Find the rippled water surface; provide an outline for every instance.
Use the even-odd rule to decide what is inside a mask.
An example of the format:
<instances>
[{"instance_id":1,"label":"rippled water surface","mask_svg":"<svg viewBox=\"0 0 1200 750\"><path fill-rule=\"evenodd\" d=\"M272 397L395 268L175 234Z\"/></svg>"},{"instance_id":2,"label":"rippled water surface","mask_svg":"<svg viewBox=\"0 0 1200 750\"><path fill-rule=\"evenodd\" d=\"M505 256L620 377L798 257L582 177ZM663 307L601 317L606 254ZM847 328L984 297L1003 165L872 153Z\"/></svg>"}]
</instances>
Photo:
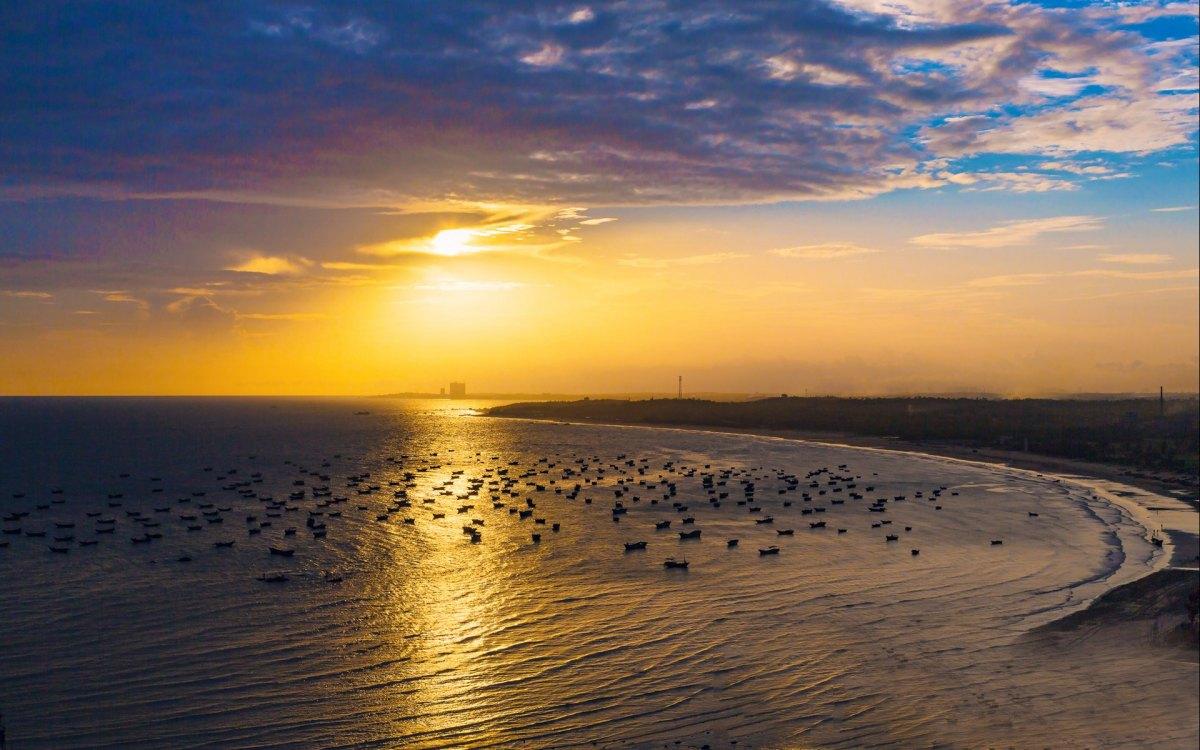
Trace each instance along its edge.
<instances>
[{"instance_id":1,"label":"rippled water surface","mask_svg":"<svg viewBox=\"0 0 1200 750\"><path fill-rule=\"evenodd\" d=\"M1143 529L1117 506L1049 478L912 455L709 433L519 422L478 417L465 402L305 400L0 400L0 505L8 519L0 550L0 704L12 748L137 747L528 747L631 746L794 747L1195 745L1195 668L1134 650L1049 650L1026 637L1028 631L1161 564ZM328 531L316 539L306 523L312 511ZM265 584L258 575L284 571L289 581ZM663 568L667 557L687 559L686 571ZM889 498L884 514L867 511L875 498ZM682 541L678 530L701 529L701 539ZM296 550L292 557L270 555L271 544ZM647 541L644 551L623 551L629 541ZM509 512L534 502L529 519Z\"/></svg>"}]
</instances>

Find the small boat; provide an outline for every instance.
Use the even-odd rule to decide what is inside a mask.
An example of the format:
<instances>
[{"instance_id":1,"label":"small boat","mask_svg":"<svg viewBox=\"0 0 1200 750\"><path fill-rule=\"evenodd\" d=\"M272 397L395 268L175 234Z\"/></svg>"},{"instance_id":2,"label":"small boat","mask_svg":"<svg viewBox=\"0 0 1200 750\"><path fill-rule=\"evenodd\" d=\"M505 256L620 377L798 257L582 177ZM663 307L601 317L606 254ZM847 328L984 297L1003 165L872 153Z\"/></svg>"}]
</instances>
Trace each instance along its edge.
<instances>
[{"instance_id":1,"label":"small boat","mask_svg":"<svg viewBox=\"0 0 1200 750\"><path fill-rule=\"evenodd\" d=\"M280 556L289 557L294 556L295 550L291 548L286 548L273 546L269 546L269 554Z\"/></svg>"},{"instance_id":2,"label":"small boat","mask_svg":"<svg viewBox=\"0 0 1200 750\"><path fill-rule=\"evenodd\" d=\"M277 583L286 582L290 580L287 574L282 572L269 572L258 575L257 580L269 583Z\"/></svg>"},{"instance_id":3,"label":"small boat","mask_svg":"<svg viewBox=\"0 0 1200 750\"><path fill-rule=\"evenodd\" d=\"M533 543L540 543L541 539L540 533L532 533L531 538Z\"/></svg>"},{"instance_id":4,"label":"small boat","mask_svg":"<svg viewBox=\"0 0 1200 750\"><path fill-rule=\"evenodd\" d=\"M777 529L777 535L782 536L794 536L794 530L789 528L790 529Z\"/></svg>"},{"instance_id":5,"label":"small boat","mask_svg":"<svg viewBox=\"0 0 1200 750\"><path fill-rule=\"evenodd\" d=\"M663 564L665 568L672 569L687 569L689 565L688 560L678 560L674 558L667 558Z\"/></svg>"},{"instance_id":6,"label":"small boat","mask_svg":"<svg viewBox=\"0 0 1200 750\"><path fill-rule=\"evenodd\" d=\"M810 528L813 529L826 528L826 521L818 521L816 522L810 522Z\"/></svg>"},{"instance_id":7,"label":"small boat","mask_svg":"<svg viewBox=\"0 0 1200 750\"><path fill-rule=\"evenodd\" d=\"M773 555L779 554L780 549L776 546L772 546L764 548L760 548L759 551L760 556Z\"/></svg>"},{"instance_id":8,"label":"small boat","mask_svg":"<svg viewBox=\"0 0 1200 750\"><path fill-rule=\"evenodd\" d=\"M1038 517L1039 513L1031 511L1029 511L1028 514L1029 517Z\"/></svg>"},{"instance_id":9,"label":"small boat","mask_svg":"<svg viewBox=\"0 0 1200 750\"><path fill-rule=\"evenodd\" d=\"M69 547L54 545L49 545L49 551L56 553L65 554L69 551Z\"/></svg>"},{"instance_id":10,"label":"small boat","mask_svg":"<svg viewBox=\"0 0 1200 750\"><path fill-rule=\"evenodd\" d=\"M740 540L736 539L729 539L727 542L727 547L730 548L737 547Z\"/></svg>"},{"instance_id":11,"label":"small boat","mask_svg":"<svg viewBox=\"0 0 1200 750\"><path fill-rule=\"evenodd\" d=\"M911 550L911 555L915 556L919 555L920 551L920 550L915 548Z\"/></svg>"},{"instance_id":12,"label":"small boat","mask_svg":"<svg viewBox=\"0 0 1200 750\"><path fill-rule=\"evenodd\" d=\"M767 517L755 520L756 524L760 525L773 523L773 517L767 515Z\"/></svg>"},{"instance_id":13,"label":"small boat","mask_svg":"<svg viewBox=\"0 0 1200 750\"><path fill-rule=\"evenodd\" d=\"M234 546L235 542L234 540L223 540L214 542L214 547L219 548L230 548Z\"/></svg>"},{"instance_id":14,"label":"small boat","mask_svg":"<svg viewBox=\"0 0 1200 750\"><path fill-rule=\"evenodd\" d=\"M671 524L670 520L655 522L655 530L661 530L668 529Z\"/></svg>"},{"instance_id":15,"label":"small boat","mask_svg":"<svg viewBox=\"0 0 1200 750\"><path fill-rule=\"evenodd\" d=\"M647 541L636 541L634 542L625 542L624 547L625 551L644 550L647 546Z\"/></svg>"},{"instance_id":16,"label":"small boat","mask_svg":"<svg viewBox=\"0 0 1200 750\"><path fill-rule=\"evenodd\" d=\"M695 529L690 531L684 532L679 532L679 536L681 540L698 539L701 535L701 529Z\"/></svg>"},{"instance_id":17,"label":"small boat","mask_svg":"<svg viewBox=\"0 0 1200 750\"><path fill-rule=\"evenodd\" d=\"M994 546L998 546L1003 544L1003 540L999 539L993 539L990 543Z\"/></svg>"},{"instance_id":18,"label":"small boat","mask_svg":"<svg viewBox=\"0 0 1200 750\"><path fill-rule=\"evenodd\" d=\"M888 542L898 541L898 535L894 534L888 534L884 539Z\"/></svg>"}]
</instances>

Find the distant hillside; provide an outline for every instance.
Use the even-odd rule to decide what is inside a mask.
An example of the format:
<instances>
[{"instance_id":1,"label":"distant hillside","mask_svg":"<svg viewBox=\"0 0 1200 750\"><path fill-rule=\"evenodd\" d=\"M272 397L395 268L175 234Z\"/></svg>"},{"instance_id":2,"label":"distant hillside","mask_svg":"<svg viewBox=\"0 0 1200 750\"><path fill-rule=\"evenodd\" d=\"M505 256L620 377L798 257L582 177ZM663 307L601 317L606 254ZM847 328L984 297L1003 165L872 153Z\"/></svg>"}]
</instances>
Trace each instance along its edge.
<instances>
[{"instance_id":1,"label":"distant hillside","mask_svg":"<svg viewBox=\"0 0 1200 750\"><path fill-rule=\"evenodd\" d=\"M1162 415L1158 399L1023 399L1003 400L956 398L812 398L782 397L740 402L719 402L695 399L599 400L588 399L562 402L516 403L488 410L491 415L517 417L659 425L677 425L830 432L893 437L917 441L943 440L979 447L1028 451L1055 456L1196 474L1200 447L1200 404L1195 397L1167 399Z\"/></svg>"}]
</instances>

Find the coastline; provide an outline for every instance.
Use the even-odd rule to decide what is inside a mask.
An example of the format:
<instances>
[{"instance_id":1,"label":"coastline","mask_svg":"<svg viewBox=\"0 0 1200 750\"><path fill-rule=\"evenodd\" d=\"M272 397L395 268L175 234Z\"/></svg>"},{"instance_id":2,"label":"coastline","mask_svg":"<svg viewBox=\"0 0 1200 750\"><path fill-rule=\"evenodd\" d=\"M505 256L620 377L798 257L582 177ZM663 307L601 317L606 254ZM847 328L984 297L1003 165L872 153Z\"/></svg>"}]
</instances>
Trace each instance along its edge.
<instances>
[{"instance_id":1,"label":"coastline","mask_svg":"<svg viewBox=\"0 0 1200 750\"><path fill-rule=\"evenodd\" d=\"M1171 528L1159 526L1165 534L1163 555L1145 575L1115 583L1083 605L1050 622L1035 626L1033 633L1067 632L1086 624L1092 634L1121 629L1134 629L1148 641L1161 642L1161 624L1189 606L1186 593L1181 596L1180 578L1200 581L1197 552L1200 547L1200 535L1196 530L1200 515L1194 499L1165 494L1166 485L1150 477L1128 477L1126 468L1047 456L971 448L966 446L937 443L924 443L866 436L799 431L622 422L553 419L482 414L495 418L559 424L676 430L759 437L852 448L917 454L941 459L1025 472L1074 484L1090 492L1097 499L1116 505L1153 534L1150 519L1163 509L1191 520ZM1131 594L1143 604L1131 615L1128 607L1112 607L1113 600L1126 602ZM1195 651L1199 645L1193 635L1169 640L1173 644L1183 643ZM1135 488L1145 494L1130 491Z\"/></svg>"}]
</instances>

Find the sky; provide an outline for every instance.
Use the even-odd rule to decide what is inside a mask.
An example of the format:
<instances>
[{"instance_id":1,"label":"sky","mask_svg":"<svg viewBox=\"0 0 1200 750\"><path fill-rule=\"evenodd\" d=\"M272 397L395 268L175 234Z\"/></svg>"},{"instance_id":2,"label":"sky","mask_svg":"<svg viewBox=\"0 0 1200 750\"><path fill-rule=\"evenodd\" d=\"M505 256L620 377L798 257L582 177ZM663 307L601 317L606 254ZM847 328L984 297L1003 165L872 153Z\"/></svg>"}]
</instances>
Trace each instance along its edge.
<instances>
[{"instance_id":1,"label":"sky","mask_svg":"<svg viewBox=\"0 0 1200 750\"><path fill-rule=\"evenodd\" d=\"M833 394L984 392L1018 396L1073 392L1196 391L1200 380L1197 2L990 2L986 0L820 0L720 2L176 2L39 2L0 6L0 394L358 394L435 390L459 379L473 392L670 392L680 374L692 391Z\"/></svg>"}]
</instances>

